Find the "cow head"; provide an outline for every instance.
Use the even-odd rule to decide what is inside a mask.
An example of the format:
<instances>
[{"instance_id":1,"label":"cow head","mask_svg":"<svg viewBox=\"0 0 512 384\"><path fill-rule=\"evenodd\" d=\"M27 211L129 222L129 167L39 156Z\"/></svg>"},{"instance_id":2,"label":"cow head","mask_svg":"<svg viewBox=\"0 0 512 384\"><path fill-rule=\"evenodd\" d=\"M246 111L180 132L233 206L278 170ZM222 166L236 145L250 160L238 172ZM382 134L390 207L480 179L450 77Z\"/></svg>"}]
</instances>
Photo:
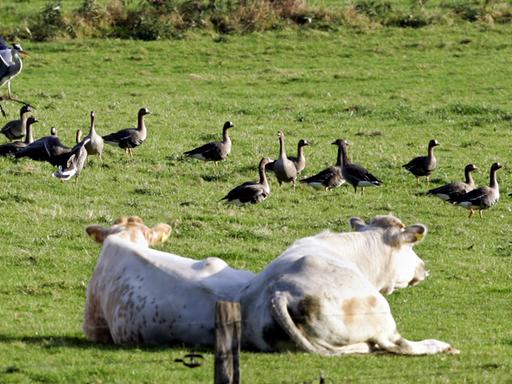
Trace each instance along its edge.
<instances>
[{"instance_id":1,"label":"cow head","mask_svg":"<svg viewBox=\"0 0 512 384\"><path fill-rule=\"evenodd\" d=\"M390 215L385 216L376 216L367 225L361 218L353 217L348 221L352 229L358 232L373 231L380 231L382 234L382 240L389 248L392 254L391 261L393 268L391 268L392 274L388 279L389 283L382 289L383 293L390 294L396 288L403 288L416 285L429 276L424 263L413 250L413 246L421 242L427 233L427 227L421 224L417 224L406 226L397 217Z\"/></svg>"},{"instance_id":2,"label":"cow head","mask_svg":"<svg viewBox=\"0 0 512 384\"><path fill-rule=\"evenodd\" d=\"M103 243L106 238L111 235L115 235L131 242L144 246L153 246L159 243L165 242L170 235L172 230L171 226L162 223L155 225L152 229L146 226L141 218L137 216L131 216L129 217L121 217L116 220L111 227L105 228L99 225L92 225L87 227L86 230L87 234L98 243Z\"/></svg>"}]
</instances>

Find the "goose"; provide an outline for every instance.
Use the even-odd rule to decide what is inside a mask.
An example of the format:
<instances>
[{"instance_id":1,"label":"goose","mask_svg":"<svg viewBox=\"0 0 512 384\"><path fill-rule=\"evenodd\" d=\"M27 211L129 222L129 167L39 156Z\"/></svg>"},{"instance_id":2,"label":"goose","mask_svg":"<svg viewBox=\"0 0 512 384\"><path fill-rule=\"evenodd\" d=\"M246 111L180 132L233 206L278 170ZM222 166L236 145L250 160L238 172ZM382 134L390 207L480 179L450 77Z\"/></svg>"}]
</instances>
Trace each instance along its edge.
<instances>
[{"instance_id":1,"label":"goose","mask_svg":"<svg viewBox=\"0 0 512 384\"><path fill-rule=\"evenodd\" d=\"M8 121L3 127L0 132L6 136L10 140L20 139L25 136L26 130L26 124L28 117L28 113L32 112L32 108L28 105L23 105L20 109L20 118L16 120Z\"/></svg>"},{"instance_id":2,"label":"goose","mask_svg":"<svg viewBox=\"0 0 512 384\"><path fill-rule=\"evenodd\" d=\"M304 169L306 165L306 160L304 154L304 146L306 146L310 145L309 141L302 139L298 142L297 156L288 156L288 159L293 162L297 171L297 174L300 174ZM266 167L267 171L273 171L274 169L274 161L272 161L266 165L268 166Z\"/></svg>"},{"instance_id":3,"label":"goose","mask_svg":"<svg viewBox=\"0 0 512 384\"><path fill-rule=\"evenodd\" d=\"M500 195L498 181L497 182L496 172L503 166L499 163L493 163L490 169L490 182L488 187L486 186L480 187L472 190L460 197L454 203L470 210L469 217L470 217L474 214L474 210L478 209L481 219L483 215L482 211L491 207L496 204L499 200Z\"/></svg>"},{"instance_id":4,"label":"goose","mask_svg":"<svg viewBox=\"0 0 512 384\"><path fill-rule=\"evenodd\" d=\"M8 95L5 99L12 99L11 87L10 82L15 77L21 72L22 68L22 61L20 55L28 54L22 48L19 44L13 44L11 48L9 48L4 39L0 36L0 87L6 84L8 88Z\"/></svg>"},{"instance_id":5,"label":"goose","mask_svg":"<svg viewBox=\"0 0 512 384\"><path fill-rule=\"evenodd\" d=\"M454 203L457 199L475 188L475 184L471 173L478 169L474 164L467 164L464 170L465 178L465 182L455 182L449 183L440 187L432 189L427 192L427 195L430 195L438 197L447 202Z\"/></svg>"},{"instance_id":6,"label":"goose","mask_svg":"<svg viewBox=\"0 0 512 384\"><path fill-rule=\"evenodd\" d=\"M342 157L341 140L336 140L330 144L338 146L337 159L336 164L327 168L313 176L303 179L300 182L311 186L315 188L324 188L325 191L329 191L344 184L345 180L342 175L341 169L342 163Z\"/></svg>"},{"instance_id":7,"label":"goose","mask_svg":"<svg viewBox=\"0 0 512 384\"><path fill-rule=\"evenodd\" d=\"M85 145L88 155L98 155L102 162L102 154L104 146L104 141L102 137L96 132L95 127L95 112L91 110L90 115L90 129L89 134L84 138L91 138Z\"/></svg>"},{"instance_id":8,"label":"goose","mask_svg":"<svg viewBox=\"0 0 512 384\"><path fill-rule=\"evenodd\" d=\"M0 146L0 156L13 156L16 152L32 143L33 141L32 124L39 122L35 117L31 116L26 120L26 132L24 141L17 141L1 145Z\"/></svg>"},{"instance_id":9,"label":"goose","mask_svg":"<svg viewBox=\"0 0 512 384\"><path fill-rule=\"evenodd\" d=\"M436 169L437 165L437 160L434 154L434 147L435 147L441 144L436 140L433 139L429 141L428 148L428 156L419 156L414 158L406 164L402 166L410 172L416 177L416 185L419 186L419 177L426 176L427 186L429 183L429 177L434 170Z\"/></svg>"},{"instance_id":10,"label":"goose","mask_svg":"<svg viewBox=\"0 0 512 384\"><path fill-rule=\"evenodd\" d=\"M383 184L383 182L373 175L365 168L360 165L356 164L350 162L347 155L347 148L348 142L345 140L340 140L339 144L342 152L342 162L343 164L341 168L343 178L348 182L354 187L354 191L357 192L357 187L361 187L361 191L364 195L364 187L368 187L379 186Z\"/></svg>"},{"instance_id":11,"label":"goose","mask_svg":"<svg viewBox=\"0 0 512 384\"><path fill-rule=\"evenodd\" d=\"M224 123L222 134L223 132L223 140L219 142L210 142L201 146L186 152L183 152L185 156L205 161L218 161L225 160L231 151L232 143L230 138L228 134L228 129L235 127L233 123L229 121Z\"/></svg>"},{"instance_id":12,"label":"goose","mask_svg":"<svg viewBox=\"0 0 512 384\"><path fill-rule=\"evenodd\" d=\"M88 135L84 140L74 146L71 150L67 155L66 161L61 163L57 172L52 175L62 181L68 180L75 176L76 183L83 168L88 155L88 152L86 148L87 144L90 143L91 139Z\"/></svg>"},{"instance_id":13,"label":"goose","mask_svg":"<svg viewBox=\"0 0 512 384\"><path fill-rule=\"evenodd\" d=\"M224 197L220 200L226 200L226 203L230 203L239 205L254 204L261 202L267 198L270 194L270 186L267 179L266 172L266 165L272 160L268 158L262 158L259 164L259 182L246 182L234 188Z\"/></svg>"},{"instance_id":14,"label":"goose","mask_svg":"<svg viewBox=\"0 0 512 384\"><path fill-rule=\"evenodd\" d=\"M295 188L295 182L297 175L297 169L294 162L287 157L285 149L284 136L283 131L279 131L278 134L280 152L279 153L279 158L274 162L273 167L274 173L280 185L284 182L291 182Z\"/></svg>"},{"instance_id":15,"label":"goose","mask_svg":"<svg viewBox=\"0 0 512 384\"><path fill-rule=\"evenodd\" d=\"M72 149L64 145L57 136L53 134L55 128L52 128L52 134L49 136L45 136L37 140L25 147L17 151L15 154L16 159L27 157L36 161L44 161L48 162L54 166L66 165L68 159L68 155Z\"/></svg>"},{"instance_id":16,"label":"goose","mask_svg":"<svg viewBox=\"0 0 512 384\"><path fill-rule=\"evenodd\" d=\"M129 128L125 129L103 136L103 139L106 144L116 145L125 150L129 157L133 157L133 148L134 148L142 144L145 140L147 135L147 131L144 120L144 116L152 113L145 107L139 109L138 114L137 128Z\"/></svg>"}]
</instances>

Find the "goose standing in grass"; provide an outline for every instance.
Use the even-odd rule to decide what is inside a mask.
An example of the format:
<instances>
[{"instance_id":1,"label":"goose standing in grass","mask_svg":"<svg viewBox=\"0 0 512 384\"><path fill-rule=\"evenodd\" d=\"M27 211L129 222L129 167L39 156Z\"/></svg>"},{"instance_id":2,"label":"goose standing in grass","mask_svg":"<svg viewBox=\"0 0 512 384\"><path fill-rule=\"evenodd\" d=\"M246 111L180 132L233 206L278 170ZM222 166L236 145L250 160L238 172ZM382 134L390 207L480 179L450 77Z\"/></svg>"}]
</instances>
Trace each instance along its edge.
<instances>
[{"instance_id":1,"label":"goose standing in grass","mask_svg":"<svg viewBox=\"0 0 512 384\"><path fill-rule=\"evenodd\" d=\"M32 112L32 108L28 105L23 105L20 109L20 118L18 119L7 122L1 130L0 132L6 136L10 140L20 139L25 136L26 132L26 125L29 113Z\"/></svg>"},{"instance_id":2,"label":"goose standing in grass","mask_svg":"<svg viewBox=\"0 0 512 384\"><path fill-rule=\"evenodd\" d=\"M434 170L436 169L437 165L437 160L434 154L434 147L435 147L441 144L436 140L433 139L429 141L428 148L428 152L427 156L419 156L414 158L406 164L403 165L403 167L413 174L416 178L416 185L419 186L419 177L426 176L427 186L429 183L429 177Z\"/></svg>"},{"instance_id":3,"label":"goose standing in grass","mask_svg":"<svg viewBox=\"0 0 512 384\"><path fill-rule=\"evenodd\" d=\"M88 155L98 155L102 162L102 154L104 146L104 141L102 137L96 132L95 125L95 112L91 110L90 115L90 129L89 134L84 138L91 138L85 145Z\"/></svg>"},{"instance_id":4,"label":"goose standing in grass","mask_svg":"<svg viewBox=\"0 0 512 384\"><path fill-rule=\"evenodd\" d=\"M146 126L144 120L144 116L151 113L148 109L143 107L139 109L138 113L137 128L129 128L125 129L103 136L103 139L105 143L118 146L121 148L125 149L125 150L129 157L133 157L133 148L134 148L142 144L145 140L147 136L147 131Z\"/></svg>"},{"instance_id":5,"label":"goose standing in grass","mask_svg":"<svg viewBox=\"0 0 512 384\"><path fill-rule=\"evenodd\" d=\"M341 170L343 158L342 157L341 140L337 140L331 143L333 145L337 145L338 147L336 164L325 169L317 174L301 180L300 182L306 184L315 188L324 188L325 191L329 191L335 188L340 186L345 183L345 179L343 178Z\"/></svg>"},{"instance_id":6,"label":"goose standing in grass","mask_svg":"<svg viewBox=\"0 0 512 384\"><path fill-rule=\"evenodd\" d=\"M262 158L259 164L259 182L246 182L234 188L224 197L220 200L227 200L225 202L239 205L254 204L261 202L267 198L270 194L270 186L266 174L266 165L272 160L268 158Z\"/></svg>"},{"instance_id":7,"label":"goose standing in grass","mask_svg":"<svg viewBox=\"0 0 512 384\"><path fill-rule=\"evenodd\" d=\"M503 167L500 163L493 163L490 169L490 180L489 187L485 186L474 189L460 197L454 203L470 210L469 217L473 215L475 210L478 209L481 219L483 215L482 211L491 207L499 201L500 196L499 187L496 175L496 171Z\"/></svg>"},{"instance_id":8,"label":"goose standing in grass","mask_svg":"<svg viewBox=\"0 0 512 384\"><path fill-rule=\"evenodd\" d=\"M183 152L185 156L194 158L205 161L217 161L226 160L231 151L232 143L228 133L229 129L234 127L233 123L229 121L224 123L222 134L223 134L223 140L218 142L210 142L201 146L186 152Z\"/></svg>"},{"instance_id":9,"label":"goose standing in grass","mask_svg":"<svg viewBox=\"0 0 512 384\"><path fill-rule=\"evenodd\" d=\"M455 182L449 183L440 187L432 189L427 192L427 195L430 195L438 197L447 202L453 203L459 198L465 194L469 192L475 188L475 184L471 173L478 169L474 164L467 164L464 170L465 178L465 182Z\"/></svg>"},{"instance_id":10,"label":"goose standing in grass","mask_svg":"<svg viewBox=\"0 0 512 384\"><path fill-rule=\"evenodd\" d=\"M297 174L300 174L304 169L306 165L306 159L304 153L304 147L310 145L309 141L302 139L298 141L297 156L288 156L288 159L293 162L297 171ZM274 171L274 165L275 161L271 161L266 167L267 171Z\"/></svg>"},{"instance_id":11,"label":"goose standing in grass","mask_svg":"<svg viewBox=\"0 0 512 384\"><path fill-rule=\"evenodd\" d=\"M280 185L284 182L291 182L295 189L295 181L297 177L297 169L294 162L287 157L285 149L285 142L284 135L283 131L279 131L278 134L280 152L279 153L279 158L273 163L273 167L274 173Z\"/></svg>"},{"instance_id":12,"label":"goose standing in grass","mask_svg":"<svg viewBox=\"0 0 512 384\"><path fill-rule=\"evenodd\" d=\"M348 142L345 140L339 140L339 144L342 152L342 162L343 164L341 168L343 178L354 187L354 191L357 192L357 187L361 187L361 191L364 195L364 187L373 187L382 185L382 181L373 175L365 168L360 165L352 163L348 160L347 149Z\"/></svg>"},{"instance_id":13,"label":"goose standing in grass","mask_svg":"<svg viewBox=\"0 0 512 384\"><path fill-rule=\"evenodd\" d=\"M67 155L66 161L61 164L58 171L52 175L62 181L70 180L74 175L77 183L80 174L85 164L88 154L86 147L88 143L90 143L91 139L88 135L83 141L74 146L72 150Z\"/></svg>"},{"instance_id":14,"label":"goose standing in grass","mask_svg":"<svg viewBox=\"0 0 512 384\"><path fill-rule=\"evenodd\" d=\"M54 135L54 128L52 128L52 134L49 136L45 136L37 140L25 147L17 151L15 155L16 159L26 157L36 161L44 161L48 162L54 166L60 166L65 165L68 159L68 155L72 149L64 145L56 135Z\"/></svg>"},{"instance_id":15,"label":"goose standing in grass","mask_svg":"<svg viewBox=\"0 0 512 384\"><path fill-rule=\"evenodd\" d=\"M24 141L17 141L1 145L0 146L0 156L14 156L16 152L32 143L33 141L32 124L39 122L35 117L31 116L26 120L26 132Z\"/></svg>"}]
</instances>

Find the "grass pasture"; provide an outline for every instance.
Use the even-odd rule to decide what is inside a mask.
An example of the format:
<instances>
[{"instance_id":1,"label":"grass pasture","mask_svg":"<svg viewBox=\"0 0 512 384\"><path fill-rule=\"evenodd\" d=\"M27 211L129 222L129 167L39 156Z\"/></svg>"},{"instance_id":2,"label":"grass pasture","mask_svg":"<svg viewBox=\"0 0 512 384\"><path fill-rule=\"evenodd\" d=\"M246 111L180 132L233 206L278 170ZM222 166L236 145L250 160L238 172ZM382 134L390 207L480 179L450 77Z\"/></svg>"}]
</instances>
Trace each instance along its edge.
<instances>
[{"instance_id":1,"label":"grass pasture","mask_svg":"<svg viewBox=\"0 0 512 384\"><path fill-rule=\"evenodd\" d=\"M457 356L404 357L387 355L326 358L299 353L280 354L242 353L242 380L248 383L316 383L322 371L329 382L455 383L510 382L512 343L512 269L511 212L512 79L510 25L484 29L477 25L462 24L455 27L432 27L421 29L385 29L369 32L284 31L238 36L191 34L181 41L70 41L22 44L31 54L24 62L24 72L12 82L13 93L37 106L36 137L44 135L55 125L63 141L71 144L77 127L87 130L90 110L97 111L97 130L103 134L134 125L138 108L145 105L154 113L146 118L149 136L130 162L119 148L107 147L103 163L92 157L79 182L60 183L50 175L54 170L46 164L0 158L0 241L0 383L142 383L208 383L213 381L213 353L205 351L206 365L193 371L172 361L187 353L183 348L148 348L105 346L86 341L81 330L86 287L99 254L99 246L87 238L83 229L91 223L108 224L121 215L139 214L149 224L166 221L175 227L172 237L159 249L199 259L218 255L234 267L259 271L296 239L325 229L346 230L348 218L355 215L367 218L392 212L408 224L420 222L429 226L429 235L415 250L426 261L431 276L418 287L393 293L388 297L401 334L412 340L434 338L450 342L462 352ZM314 141L306 150L308 165L303 175L310 175L335 161L334 138L348 138L350 156L383 180L385 185L357 196L346 186L327 194L301 186L295 191L272 180L272 196L261 205L239 209L217 203L232 186L257 177L256 165L262 156L278 156L277 130L284 129L290 154L301 137ZM506 164L498 175L502 193L501 201L481 218L468 219L466 211L417 194L413 178L400 167L414 156L425 154L428 140L435 137L441 144L436 151L440 167L433 176L433 186L462 178L463 166L472 161L482 170L476 176L479 184L488 183L488 169L494 160ZM228 161L218 165L182 160L181 152L218 137L225 120L233 120L233 152ZM18 105L5 104L10 119L17 115Z\"/></svg>"}]
</instances>

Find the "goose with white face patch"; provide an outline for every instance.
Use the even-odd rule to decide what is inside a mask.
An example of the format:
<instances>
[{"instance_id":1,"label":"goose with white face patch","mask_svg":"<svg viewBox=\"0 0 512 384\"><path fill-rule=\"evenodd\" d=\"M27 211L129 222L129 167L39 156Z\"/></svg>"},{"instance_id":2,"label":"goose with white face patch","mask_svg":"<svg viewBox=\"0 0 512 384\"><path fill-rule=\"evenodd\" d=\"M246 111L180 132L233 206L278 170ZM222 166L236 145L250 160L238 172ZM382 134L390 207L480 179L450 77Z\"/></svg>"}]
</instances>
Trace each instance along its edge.
<instances>
[{"instance_id":1,"label":"goose with white face patch","mask_svg":"<svg viewBox=\"0 0 512 384\"><path fill-rule=\"evenodd\" d=\"M226 160L229 154L231 153L232 143L228 133L229 129L234 127L233 123L229 121L224 123L222 133L223 137L223 141L214 142L210 142L191 150L183 153L185 156L205 161L221 161Z\"/></svg>"},{"instance_id":2,"label":"goose with white face patch","mask_svg":"<svg viewBox=\"0 0 512 384\"><path fill-rule=\"evenodd\" d=\"M485 186L474 189L457 199L454 203L470 210L469 217L473 215L475 210L478 210L481 218L483 217L483 211L493 206L498 202L500 197L499 186L497 179L496 172L503 167L500 163L493 163L490 169L490 181L489 186Z\"/></svg>"}]
</instances>

